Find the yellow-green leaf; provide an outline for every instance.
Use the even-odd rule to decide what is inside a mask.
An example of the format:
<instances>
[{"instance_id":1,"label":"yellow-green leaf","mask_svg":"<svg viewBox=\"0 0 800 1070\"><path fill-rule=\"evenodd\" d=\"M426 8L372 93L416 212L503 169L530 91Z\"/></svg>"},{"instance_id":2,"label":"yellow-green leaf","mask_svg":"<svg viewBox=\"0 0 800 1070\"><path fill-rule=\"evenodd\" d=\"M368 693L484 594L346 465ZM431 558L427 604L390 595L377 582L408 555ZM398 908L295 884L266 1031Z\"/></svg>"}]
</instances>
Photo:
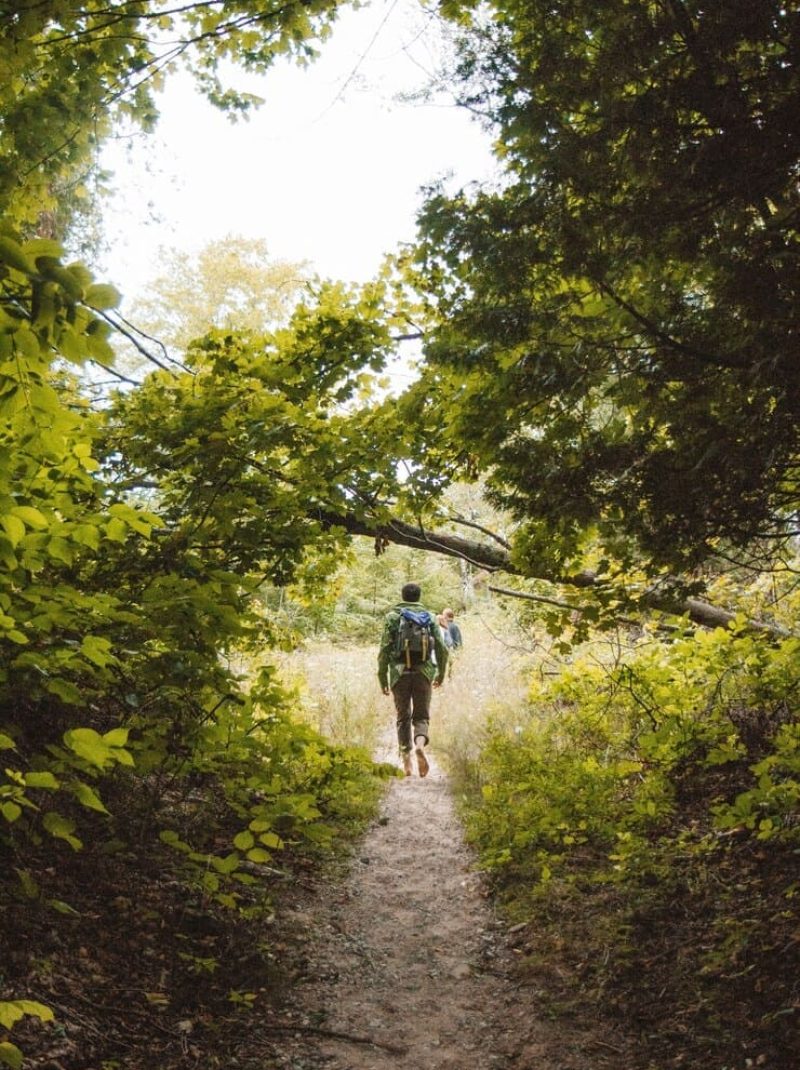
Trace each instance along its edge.
<instances>
[{"instance_id":1,"label":"yellow-green leaf","mask_svg":"<svg viewBox=\"0 0 800 1070\"><path fill-rule=\"evenodd\" d=\"M54 1021L53 1011L48 1007L36 1001L23 999L11 1001L0 1001L0 1026L8 1030L23 1017L27 1015L37 1017L43 1021Z\"/></svg>"},{"instance_id":2,"label":"yellow-green leaf","mask_svg":"<svg viewBox=\"0 0 800 1070\"><path fill-rule=\"evenodd\" d=\"M118 727L103 734L102 739L108 745L114 747L119 747L123 746L127 743L129 732L129 728Z\"/></svg>"},{"instance_id":3,"label":"yellow-green leaf","mask_svg":"<svg viewBox=\"0 0 800 1070\"><path fill-rule=\"evenodd\" d=\"M75 826L73 822L54 811L45 814L42 822L45 829L54 837L65 840L76 850L82 848L82 843L73 833Z\"/></svg>"},{"instance_id":4,"label":"yellow-green leaf","mask_svg":"<svg viewBox=\"0 0 800 1070\"><path fill-rule=\"evenodd\" d=\"M74 793L81 804L87 808L104 813L108 813L107 809L95 791L87 784L83 782L77 782L73 788Z\"/></svg>"},{"instance_id":5,"label":"yellow-green leaf","mask_svg":"<svg viewBox=\"0 0 800 1070\"><path fill-rule=\"evenodd\" d=\"M127 526L124 521L117 517L112 517L109 521L106 530L106 536L109 540L117 542L124 542L127 534Z\"/></svg>"},{"instance_id":6,"label":"yellow-green leaf","mask_svg":"<svg viewBox=\"0 0 800 1070\"><path fill-rule=\"evenodd\" d=\"M18 819L22 812L21 807L15 803L10 801L8 801L0 805L0 811L7 822L12 823Z\"/></svg>"},{"instance_id":7,"label":"yellow-green leaf","mask_svg":"<svg viewBox=\"0 0 800 1070\"><path fill-rule=\"evenodd\" d=\"M14 1070L21 1070L23 1063L23 1053L17 1046L7 1040L0 1043L0 1064L10 1067Z\"/></svg>"},{"instance_id":8,"label":"yellow-green leaf","mask_svg":"<svg viewBox=\"0 0 800 1070\"><path fill-rule=\"evenodd\" d=\"M0 518L0 523L13 547L16 547L20 540L24 537L26 530L24 523L18 516L12 515L7 515Z\"/></svg>"},{"instance_id":9,"label":"yellow-green leaf","mask_svg":"<svg viewBox=\"0 0 800 1070\"><path fill-rule=\"evenodd\" d=\"M30 506L16 506L11 509L11 514L22 520L26 526L35 530L45 530L48 526L48 522L45 516L37 508Z\"/></svg>"},{"instance_id":10,"label":"yellow-green leaf","mask_svg":"<svg viewBox=\"0 0 800 1070\"><path fill-rule=\"evenodd\" d=\"M84 299L85 303L91 307L99 310L103 310L113 308L117 306L121 300L121 296L119 292L113 285L98 283L88 287Z\"/></svg>"},{"instance_id":11,"label":"yellow-green leaf","mask_svg":"<svg viewBox=\"0 0 800 1070\"><path fill-rule=\"evenodd\" d=\"M57 790L60 786L59 782L52 772L46 771L33 771L25 774L26 787L53 790Z\"/></svg>"}]
</instances>

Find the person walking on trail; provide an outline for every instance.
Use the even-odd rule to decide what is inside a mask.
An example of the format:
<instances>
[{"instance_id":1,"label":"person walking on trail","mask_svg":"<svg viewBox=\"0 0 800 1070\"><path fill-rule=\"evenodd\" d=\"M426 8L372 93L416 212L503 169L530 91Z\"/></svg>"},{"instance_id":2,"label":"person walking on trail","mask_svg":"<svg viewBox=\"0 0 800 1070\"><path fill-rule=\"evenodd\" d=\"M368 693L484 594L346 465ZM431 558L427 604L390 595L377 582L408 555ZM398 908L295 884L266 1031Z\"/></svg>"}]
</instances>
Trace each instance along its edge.
<instances>
[{"instance_id":1,"label":"person walking on trail","mask_svg":"<svg viewBox=\"0 0 800 1070\"><path fill-rule=\"evenodd\" d=\"M378 658L378 678L383 694L392 694L396 708L398 740L405 776L413 775L412 750L416 757L418 773L424 778L430 769L425 749L429 741L429 725L432 688L438 688L444 680L448 654L442 631L433 615L420 603L421 589L417 583L406 583L401 590L402 601L386 614Z\"/></svg>"},{"instance_id":2,"label":"person walking on trail","mask_svg":"<svg viewBox=\"0 0 800 1070\"><path fill-rule=\"evenodd\" d=\"M455 615L452 608L444 608L437 619L441 629L446 646L451 650L457 650L461 648L463 644L463 640L460 628L455 622Z\"/></svg>"},{"instance_id":3,"label":"person walking on trail","mask_svg":"<svg viewBox=\"0 0 800 1070\"><path fill-rule=\"evenodd\" d=\"M437 622L440 627L445 645L448 650L448 662L447 667L448 679L452 678L456 652L463 646L463 640L459 626L454 621L454 611L450 608L444 608L437 617Z\"/></svg>"}]
</instances>

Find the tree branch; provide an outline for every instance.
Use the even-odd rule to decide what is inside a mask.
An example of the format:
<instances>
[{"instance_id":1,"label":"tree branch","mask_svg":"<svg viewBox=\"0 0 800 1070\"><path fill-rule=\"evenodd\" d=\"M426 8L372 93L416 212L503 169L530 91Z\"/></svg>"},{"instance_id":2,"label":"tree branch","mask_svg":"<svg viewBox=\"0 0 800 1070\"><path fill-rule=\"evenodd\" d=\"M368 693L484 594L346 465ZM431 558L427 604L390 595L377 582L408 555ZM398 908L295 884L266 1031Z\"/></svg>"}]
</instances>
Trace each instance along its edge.
<instances>
[{"instance_id":1,"label":"tree branch","mask_svg":"<svg viewBox=\"0 0 800 1070\"><path fill-rule=\"evenodd\" d=\"M484 526L469 520L459 515L450 515L447 519L452 522L477 530L486 535L508 550L511 550L511 545L506 539Z\"/></svg>"},{"instance_id":2,"label":"tree branch","mask_svg":"<svg viewBox=\"0 0 800 1070\"><path fill-rule=\"evenodd\" d=\"M351 534L364 536L462 559L486 571L520 574L520 570L514 565L507 550L447 533L426 531L421 527L392 517L386 522L371 521L351 514L339 515L321 511L314 515L327 527L342 527ZM727 627L738 618L736 613L695 598L677 599L652 588L641 594L640 603L647 608L679 616L686 616L695 623L710 628ZM597 577L593 572L586 571L568 576L544 575L533 577L556 586L568 586L589 590L599 585ZM763 621L751 620L746 623L747 630L781 638L794 634L777 624ZM544 597L506 590L502 592L543 601ZM562 606L566 604L551 600L553 604Z\"/></svg>"}]
</instances>

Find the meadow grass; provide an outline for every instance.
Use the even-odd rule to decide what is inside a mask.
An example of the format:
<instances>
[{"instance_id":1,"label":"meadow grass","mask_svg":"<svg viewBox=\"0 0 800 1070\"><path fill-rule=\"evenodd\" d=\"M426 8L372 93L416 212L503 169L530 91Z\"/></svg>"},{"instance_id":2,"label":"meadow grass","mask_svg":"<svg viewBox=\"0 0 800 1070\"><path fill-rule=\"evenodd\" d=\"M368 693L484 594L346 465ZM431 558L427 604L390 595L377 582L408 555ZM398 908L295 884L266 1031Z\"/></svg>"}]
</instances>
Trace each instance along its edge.
<instances>
[{"instance_id":1,"label":"meadow grass","mask_svg":"<svg viewBox=\"0 0 800 1070\"><path fill-rule=\"evenodd\" d=\"M298 690L298 715L316 728L321 734L337 745L361 747L371 754L375 752L385 719L383 708L386 701L378 688L375 648L363 646L344 646L310 640L301 648L279 660L280 674L287 684Z\"/></svg>"}]
</instances>

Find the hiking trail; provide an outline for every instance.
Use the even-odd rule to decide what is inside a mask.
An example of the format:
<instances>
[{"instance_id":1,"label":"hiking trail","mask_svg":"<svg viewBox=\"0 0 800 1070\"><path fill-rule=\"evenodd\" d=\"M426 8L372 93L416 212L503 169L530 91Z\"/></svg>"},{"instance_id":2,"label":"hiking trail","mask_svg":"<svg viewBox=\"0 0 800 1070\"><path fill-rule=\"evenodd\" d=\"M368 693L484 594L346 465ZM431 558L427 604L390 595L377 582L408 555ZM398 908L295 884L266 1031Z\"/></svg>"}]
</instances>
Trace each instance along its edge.
<instances>
[{"instance_id":1,"label":"hiking trail","mask_svg":"<svg viewBox=\"0 0 800 1070\"><path fill-rule=\"evenodd\" d=\"M598 1037L580 1023L549 1020L537 1006L537 990L514 979L514 928L507 932L494 915L455 813L446 777L429 751L431 770L425 780L416 776L390 782L378 818L356 849L348 877L292 904L284 915L303 941L303 958L288 1019L298 1026L273 1046L274 1067L286 1070L393 1070L404 1065L436 1070L593 1070L624 1066L624 1039ZM394 761L388 737L382 760Z\"/></svg>"}]
</instances>

